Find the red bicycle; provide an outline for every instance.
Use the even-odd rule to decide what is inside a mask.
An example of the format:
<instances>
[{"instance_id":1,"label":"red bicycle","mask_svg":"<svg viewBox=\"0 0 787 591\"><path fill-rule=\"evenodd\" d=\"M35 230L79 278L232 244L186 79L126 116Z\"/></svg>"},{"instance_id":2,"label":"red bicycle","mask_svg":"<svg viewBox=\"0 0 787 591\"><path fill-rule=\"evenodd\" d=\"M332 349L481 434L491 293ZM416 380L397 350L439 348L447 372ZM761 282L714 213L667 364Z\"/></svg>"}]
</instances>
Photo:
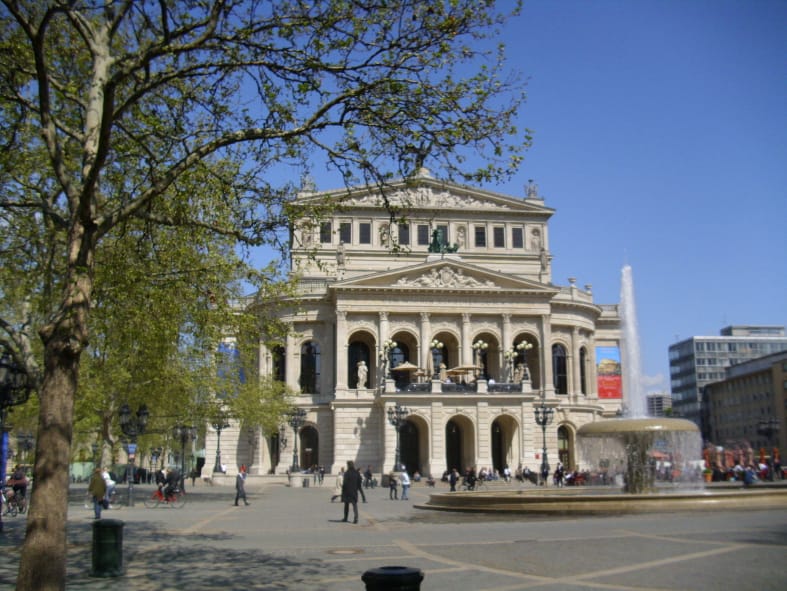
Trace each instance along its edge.
<instances>
[{"instance_id":1,"label":"red bicycle","mask_svg":"<svg viewBox=\"0 0 787 591\"><path fill-rule=\"evenodd\" d=\"M145 499L144 503L147 508L153 508L163 504L177 508L182 508L186 503L187 498L185 492L178 488L177 488L170 494L165 496L163 488L159 488L153 492L150 496Z\"/></svg>"}]
</instances>

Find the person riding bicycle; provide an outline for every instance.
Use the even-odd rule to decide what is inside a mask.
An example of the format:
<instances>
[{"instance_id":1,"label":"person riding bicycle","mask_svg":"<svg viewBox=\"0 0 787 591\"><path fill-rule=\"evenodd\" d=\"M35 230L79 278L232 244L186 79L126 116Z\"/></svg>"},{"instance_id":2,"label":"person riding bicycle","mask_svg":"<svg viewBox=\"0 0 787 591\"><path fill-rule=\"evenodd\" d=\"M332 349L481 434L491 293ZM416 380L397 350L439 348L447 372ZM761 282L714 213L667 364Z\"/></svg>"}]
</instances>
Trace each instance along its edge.
<instances>
[{"instance_id":1,"label":"person riding bicycle","mask_svg":"<svg viewBox=\"0 0 787 591\"><path fill-rule=\"evenodd\" d=\"M24 469L17 463L10 478L5 485L11 486L15 496L19 499L23 499L26 497L26 493L28 482Z\"/></svg>"},{"instance_id":2,"label":"person riding bicycle","mask_svg":"<svg viewBox=\"0 0 787 591\"><path fill-rule=\"evenodd\" d=\"M177 471L173 469L168 469L166 473L165 487L163 491L164 499L166 500L170 498L177 491L180 479Z\"/></svg>"}]
</instances>

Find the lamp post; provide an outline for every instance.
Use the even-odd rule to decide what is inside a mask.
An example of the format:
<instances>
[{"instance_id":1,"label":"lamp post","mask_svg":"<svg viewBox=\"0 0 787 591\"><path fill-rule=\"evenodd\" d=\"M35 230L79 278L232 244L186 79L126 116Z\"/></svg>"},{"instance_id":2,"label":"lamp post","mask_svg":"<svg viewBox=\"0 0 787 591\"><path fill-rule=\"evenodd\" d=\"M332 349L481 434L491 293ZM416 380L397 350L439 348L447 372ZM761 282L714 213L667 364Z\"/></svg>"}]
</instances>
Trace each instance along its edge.
<instances>
[{"instance_id":1,"label":"lamp post","mask_svg":"<svg viewBox=\"0 0 787 591\"><path fill-rule=\"evenodd\" d=\"M433 374L432 379L439 379L439 369L438 356L440 356L440 350L444 347L444 343L436 339L433 339L430 344L431 354L432 354Z\"/></svg>"},{"instance_id":2,"label":"lamp post","mask_svg":"<svg viewBox=\"0 0 787 591\"><path fill-rule=\"evenodd\" d=\"M401 469L400 453L400 426L404 423L409 412L407 408L399 405L399 403L395 403L395 405L388 408L387 413L389 423L395 428L396 436L395 459L395 465L394 469L398 471Z\"/></svg>"},{"instance_id":3,"label":"lamp post","mask_svg":"<svg viewBox=\"0 0 787 591\"><path fill-rule=\"evenodd\" d=\"M293 459L291 472L296 472L300 471L298 453L298 447L299 431L305 422L306 412L303 408L297 408L292 411L288 421L294 432L294 438Z\"/></svg>"},{"instance_id":4,"label":"lamp post","mask_svg":"<svg viewBox=\"0 0 787 591\"><path fill-rule=\"evenodd\" d=\"M542 428L542 460L540 472L544 484L548 477L550 468L547 456L546 431L546 427L552 423L554 415L554 409L546 407L543 395L540 406L534 408L534 412L536 424Z\"/></svg>"},{"instance_id":5,"label":"lamp post","mask_svg":"<svg viewBox=\"0 0 787 591\"><path fill-rule=\"evenodd\" d=\"M135 456L136 452L138 435L144 434L149 416L149 412L145 404L140 405L135 415L133 415L128 404L123 404L119 411L119 420L121 429L124 435L128 436L129 442L127 445L128 463L127 469L128 491L128 506L134 506L133 489Z\"/></svg>"},{"instance_id":6,"label":"lamp post","mask_svg":"<svg viewBox=\"0 0 787 591\"><path fill-rule=\"evenodd\" d=\"M757 434L766 437L769 446L772 446L772 440L775 434L779 433L779 424L776 418L772 418L764 420L760 420L757 425ZM769 462L768 479L773 481L773 456L772 454Z\"/></svg>"},{"instance_id":7,"label":"lamp post","mask_svg":"<svg viewBox=\"0 0 787 591\"><path fill-rule=\"evenodd\" d=\"M482 358L482 354L488 349L489 345L488 343L480 339L473 343L472 347L474 351L474 356L475 358L474 363L477 367L481 369L485 369L485 367L481 365ZM483 376L485 375L485 370Z\"/></svg>"},{"instance_id":8,"label":"lamp post","mask_svg":"<svg viewBox=\"0 0 787 591\"><path fill-rule=\"evenodd\" d=\"M229 427L228 419L224 413L220 412L214 419L212 422L212 427L217 431L217 444L215 461L213 469L213 473L223 473L221 461L221 450L220 446L221 432Z\"/></svg>"},{"instance_id":9,"label":"lamp post","mask_svg":"<svg viewBox=\"0 0 787 591\"><path fill-rule=\"evenodd\" d=\"M281 460L281 455L282 451L286 449L287 445L286 429L284 425L281 425L279 429L278 440L278 444L277 465Z\"/></svg>"},{"instance_id":10,"label":"lamp post","mask_svg":"<svg viewBox=\"0 0 787 591\"><path fill-rule=\"evenodd\" d=\"M8 351L4 351L0 359L0 439L0 481L5 482L8 444L8 432L5 430L8 408L25 403L29 399L30 385L26 371L16 362Z\"/></svg>"},{"instance_id":11,"label":"lamp post","mask_svg":"<svg viewBox=\"0 0 787 591\"><path fill-rule=\"evenodd\" d=\"M181 491L185 489L185 447L187 442L193 441L196 437L197 432L196 427L179 424L173 427L173 436L175 439L180 441L181 449L181 461L180 484Z\"/></svg>"}]
</instances>

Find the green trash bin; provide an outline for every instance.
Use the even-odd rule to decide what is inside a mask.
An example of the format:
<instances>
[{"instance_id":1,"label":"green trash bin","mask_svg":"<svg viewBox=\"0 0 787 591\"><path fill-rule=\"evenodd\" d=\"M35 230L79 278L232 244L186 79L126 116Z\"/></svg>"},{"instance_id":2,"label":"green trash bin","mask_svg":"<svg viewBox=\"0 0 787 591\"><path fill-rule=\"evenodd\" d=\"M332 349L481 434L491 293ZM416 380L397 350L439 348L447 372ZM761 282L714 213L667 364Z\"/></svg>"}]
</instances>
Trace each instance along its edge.
<instances>
[{"instance_id":1,"label":"green trash bin","mask_svg":"<svg viewBox=\"0 0 787 591\"><path fill-rule=\"evenodd\" d=\"M92 569L89 576L98 577L114 577L123 575L122 545L124 521L112 519L100 519L93 522L92 557Z\"/></svg>"}]
</instances>

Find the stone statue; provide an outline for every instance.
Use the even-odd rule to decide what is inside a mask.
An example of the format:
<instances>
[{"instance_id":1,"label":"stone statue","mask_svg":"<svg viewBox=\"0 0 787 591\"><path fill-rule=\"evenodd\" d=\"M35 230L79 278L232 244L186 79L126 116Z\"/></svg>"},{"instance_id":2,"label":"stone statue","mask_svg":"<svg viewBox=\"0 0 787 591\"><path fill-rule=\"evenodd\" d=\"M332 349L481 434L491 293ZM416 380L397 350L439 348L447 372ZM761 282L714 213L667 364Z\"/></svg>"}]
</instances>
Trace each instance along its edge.
<instances>
[{"instance_id":1,"label":"stone statue","mask_svg":"<svg viewBox=\"0 0 787 591\"><path fill-rule=\"evenodd\" d=\"M366 362L362 360L357 363L357 388L367 388L367 383L368 369L365 363Z\"/></svg>"},{"instance_id":2,"label":"stone statue","mask_svg":"<svg viewBox=\"0 0 787 591\"><path fill-rule=\"evenodd\" d=\"M450 245L446 243L441 229L435 229L432 233L432 239L428 248L428 252L433 253L454 253L458 251L459 245L457 244Z\"/></svg>"},{"instance_id":3,"label":"stone statue","mask_svg":"<svg viewBox=\"0 0 787 591\"><path fill-rule=\"evenodd\" d=\"M337 247L336 256L337 264L340 266L344 266L346 261L345 250L344 242L342 240Z\"/></svg>"}]
</instances>

